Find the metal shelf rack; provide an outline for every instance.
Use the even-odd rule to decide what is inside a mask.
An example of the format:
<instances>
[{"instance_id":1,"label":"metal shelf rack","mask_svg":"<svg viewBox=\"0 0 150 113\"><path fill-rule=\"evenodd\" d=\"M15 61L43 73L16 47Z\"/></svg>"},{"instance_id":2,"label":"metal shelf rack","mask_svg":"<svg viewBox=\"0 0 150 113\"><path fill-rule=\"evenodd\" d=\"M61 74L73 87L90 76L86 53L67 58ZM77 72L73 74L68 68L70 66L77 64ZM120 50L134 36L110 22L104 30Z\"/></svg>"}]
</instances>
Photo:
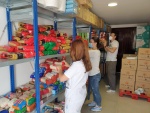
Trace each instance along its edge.
<instances>
[{"instance_id":1,"label":"metal shelf rack","mask_svg":"<svg viewBox=\"0 0 150 113\"><path fill-rule=\"evenodd\" d=\"M6 8L7 20L8 38L8 40L12 40L12 22L14 21L18 22L19 21L29 20L33 20L34 32L34 44L36 56L33 58L22 59L16 60L6 60L1 59L0 62L0 67L9 66L10 66L10 75L11 87L11 91L14 92L15 90L14 68L15 63L16 64L33 61L34 59L35 65L35 71L36 79L35 77L36 95L36 110L32 111L35 112L40 113L41 109L40 104L40 97L39 78L38 74L39 70L39 60L42 59L51 58L55 57L66 56L70 54L63 54L51 55L39 57L38 52L39 51L38 48L38 17L41 17L49 20L54 21L54 29L57 30L57 25L58 23L71 22L70 24L65 27L70 27L72 28L73 36L73 40L75 40L76 34L76 28L89 27L90 31L92 30L92 27L96 27L91 25L90 24L90 23L82 21L78 18L68 16L68 15L57 14L56 12L51 11L51 9L46 8L42 6L37 3L37 0L0 0L0 6L4 7ZM53 97L49 100L45 102L49 102L53 100L59 96L59 94ZM90 36L91 38L91 33Z\"/></svg>"}]
</instances>

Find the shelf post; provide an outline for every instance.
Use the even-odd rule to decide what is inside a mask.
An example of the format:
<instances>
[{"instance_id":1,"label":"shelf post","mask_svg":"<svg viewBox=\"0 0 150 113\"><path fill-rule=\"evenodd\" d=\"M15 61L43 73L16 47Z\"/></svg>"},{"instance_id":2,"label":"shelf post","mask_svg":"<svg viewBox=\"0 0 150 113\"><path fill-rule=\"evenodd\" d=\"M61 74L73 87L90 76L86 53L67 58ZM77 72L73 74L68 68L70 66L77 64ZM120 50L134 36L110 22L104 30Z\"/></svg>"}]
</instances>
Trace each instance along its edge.
<instances>
[{"instance_id":1,"label":"shelf post","mask_svg":"<svg viewBox=\"0 0 150 113\"><path fill-rule=\"evenodd\" d=\"M89 27L89 42L91 38L92 26L91 24Z\"/></svg>"},{"instance_id":2,"label":"shelf post","mask_svg":"<svg viewBox=\"0 0 150 113\"><path fill-rule=\"evenodd\" d=\"M73 21L73 32L72 30L73 34L73 40L77 39L76 38L77 33L76 30L76 18L74 16Z\"/></svg>"},{"instance_id":3,"label":"shelf post","mask_svg":"<svg viewBox=\"0 0 150 113\"><path fill-rule=\"evenodd\" d=\"M7 27L8 37L8 41L11 41L12 39L12 24L10 18L10 10L7 6L6 10L7 22ZM10 80L11 88L11 92L15 92L15 85L14 72L14 65L10 65L9 67L10 71Z\"/></svg>"},{"instance_id":4,"label":"shelf post","mask_svg":"<svg viewBox=\"0 0 150 113\"><path fill-rule=\"evenodd\" d=\"M98 32L98 38L100 38L100 29L96 32Z\"/></svg>"},{"instance_id":5,"label":"shelf post","mask_svg":"<svg viewBox=\"0 0 150 113\"><path fill-rule=\"evenodd\" d=\"M36 55L35 56L35 63L34 61L35 65L35 80L36 94L36 113L40 113L40 88L39 73L39 51L38 44L39 46L38 35L38 13L37 9L38 11L37 4L37 0L32 0L32 4L33 8L32 6L33 10L33 18L34 32L34 46Z\"/></svg>"},{"instance_id":6,"label":"shelf post","mask_svg":"<svg viewBox=\"0 0 150 113\"><path fill-rule=\"evenodd\" d=\"M55 19L54 24L54 30L57 31L57 21Z\"/></svg>"}]
</instances>

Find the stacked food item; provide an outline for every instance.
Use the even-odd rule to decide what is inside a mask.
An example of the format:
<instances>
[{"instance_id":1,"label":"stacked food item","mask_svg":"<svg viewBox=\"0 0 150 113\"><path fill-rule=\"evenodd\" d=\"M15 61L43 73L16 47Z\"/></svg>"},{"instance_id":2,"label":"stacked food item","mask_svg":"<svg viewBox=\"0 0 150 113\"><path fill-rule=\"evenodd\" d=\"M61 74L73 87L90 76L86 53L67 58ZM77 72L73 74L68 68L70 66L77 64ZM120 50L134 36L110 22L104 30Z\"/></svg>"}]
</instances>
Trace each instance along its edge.
<instances>
[{"instance_id":1,"label":"stacked food item","mask_svg":"<svg viewBox=\"0 0 150 113\"><path fill-rule=\"evenodd\" d=\"M35 50L34 43L35 45L34 38L34 34L33 25L25 23L19 23L19 27L17 31L15 31L15 35L13 36L11 41L8 42L8 45L0 46L0 58L3 59L15 59L30 58L35 56ZM67 53L70 51L70 47L71 41L68 37L66 33L61 33L58 31L56 31L54 30L52 25L39 25L38 28L38 37L39 52L39 56L49 55L58 54L62 54Z\"/></svg>"},{"instance_id":2,"label":"stacked food item","mask_svg":"<svg viewBox=\"0 0 150 113\"><path fill-rule=\"evenodd\" d=\"M0 98L0 108L7 110L11 113L21 113L30 112L34 110L36 106L36 95L34 77L35 79L35 73L33 72L30 77L32 80L28 83L17 88L15 92L10 92L5 95L1 97ZM58 78L57 66L61 66L63 71L65 71L68 67L65 66L65 62L63 62L63 59L48 59L44 62L40 64L39 74L40 80L40 95L41 103L42 105L45 101L46 100L52 98L49 96L54 95L56 95L57 94L65 88L65 83L60 82Z\"/></svg>"}]
</instances>

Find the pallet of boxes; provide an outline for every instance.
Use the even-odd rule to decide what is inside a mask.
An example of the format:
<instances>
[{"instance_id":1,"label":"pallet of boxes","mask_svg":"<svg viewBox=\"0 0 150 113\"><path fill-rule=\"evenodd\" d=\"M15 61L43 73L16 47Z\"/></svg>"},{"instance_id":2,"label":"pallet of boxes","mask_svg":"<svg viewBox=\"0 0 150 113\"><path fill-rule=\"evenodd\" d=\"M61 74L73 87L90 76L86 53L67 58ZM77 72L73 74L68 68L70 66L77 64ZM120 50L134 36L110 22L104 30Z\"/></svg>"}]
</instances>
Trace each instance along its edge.
<instances>
[{"instance_id":1,"label":"pallet of boxes","mask_svg":"<svg viewBox=\"0 0 150 113\"><path fill-rule=\"evenodd\" d=\"M150 103L150 48L139 48L138 51L138 66L136 76L135 88L135 92L138 96L138 97L142 98L146 98Z\"/></svg>"},{"instance_id":2,"label":"pallet of boxes","mask_svg":"<svg viewBox=\"0 0 150 113\"><path fill-rule=\"evenodd\" d=\"M135 98L136 96L135 92L134 94L135 79L136 72L137 68L137 55L131 54L124 54L122 60L122 66L120 80L119 94L120 96L127 95L132 96L130 97Z\"/></svg>"},{"instance_id":3,"label":"pallet of boxes","mask_svg":"<svg viewBox=\"0 0 150 113\"><path fill-rule=\"evenodd\" d=\"M119 96L127 95L132 97L132 99L134 99L138 100L138 98L146 98L149 103L150 101L150 49L146 48L139 48L138 52L138 56L134 55L124 55L122 61L121 78L120 79Z\"/></svg>"}]
</instances>

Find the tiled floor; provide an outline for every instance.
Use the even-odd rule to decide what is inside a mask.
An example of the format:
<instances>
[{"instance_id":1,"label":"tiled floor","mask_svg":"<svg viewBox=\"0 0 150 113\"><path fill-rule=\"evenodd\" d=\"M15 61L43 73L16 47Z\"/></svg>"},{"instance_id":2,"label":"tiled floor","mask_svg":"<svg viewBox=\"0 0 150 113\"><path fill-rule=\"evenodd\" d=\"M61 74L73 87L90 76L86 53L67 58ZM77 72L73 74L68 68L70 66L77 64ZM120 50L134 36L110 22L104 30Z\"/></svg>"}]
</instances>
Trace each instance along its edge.
<instances>
[{"instance_id":1,"label":"tiled floor","mask_svg":"<svg viewBox=\"0 0 150 113\"><path fill-rule=\"evenodd\" d=\"M101 112L94 112L97 113L150 113L150 102L147 102L146 99L142 99L136 100L131 99L131 97L125 96L123 97L119 97L118 93L118 89L116 93L112 94L110 94L106 93L106 89L107 90L104 86L105 85L103 81L103 79L100 84L100 90L102 98L102 108L103 108ZM81 113L95 113L91 111L90 112L90 107L87 106L88 103L92 101L92 95L90 99L91 100L86 100L83 106L82 111Z\"/></svg>"}]
</instances>

